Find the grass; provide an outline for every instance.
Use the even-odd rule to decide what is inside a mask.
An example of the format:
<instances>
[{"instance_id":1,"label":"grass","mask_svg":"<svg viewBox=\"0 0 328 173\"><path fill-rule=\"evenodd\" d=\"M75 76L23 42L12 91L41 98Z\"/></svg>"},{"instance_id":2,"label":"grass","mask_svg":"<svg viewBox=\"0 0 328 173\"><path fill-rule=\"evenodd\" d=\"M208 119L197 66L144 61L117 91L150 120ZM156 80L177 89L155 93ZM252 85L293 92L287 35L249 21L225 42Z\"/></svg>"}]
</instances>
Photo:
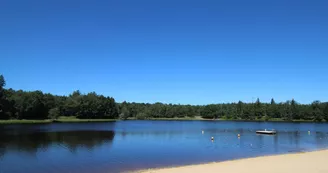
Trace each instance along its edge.
<instances>
[{"instance_id":1,"label":"grass","mask_svg":"<svg viewBox=\"0 0 328 173\"><path fill-rule=\"evenodd\" d=\"M157 121L155 120L171 121L175 121L182 120L180 121L187 120L185 121L189 120L187 121L191 120L189 121L200 120L213 120L211 119L205 119L199 116L195 116L197 117L181 117L165 118L149 118L141 119L137 119L133 117L128 118L128 120L152 120Z\"/></svg>"},{"instance_id":2,"label":"grass","mask_svg":"<svg viewBox=\"0 0 328 173\"><path fill-rule=\"evenodd\" d=\"M178 118L180 117L176 117L172 118L151 118L147 120L165 120L170 121L185 120L191 120L189 121L196 120L207 120L207 119L192 117L186 117Z\"/></svg>"},{"instance_id":3,"label":"grass","mask_svg":"<svg viewBox=\"0 0 328 173\"><path fill-rule=\"evenodd\" d=\"M26 120L22 119L24 120L0 120L0 124L33 124L48 123L52 123L53 121L48 119L44 120Z\"/></svg>"},{"instance_id":4,"label":"grass","mask_svg":"<svg viewBox=\"0 0 328 173\"><path fill-rule=\"evenodd\" d=\"M282 119L283 118L275 118L265 119L265 118L250 120L236 119L232 119L220 118L222 119L218 119L216 120L229 121L250 121L265 122L315 122L317 121L309 120L305 120L301 119L291 120L290 121Z\"/></svg>"},{"instance_id":5,"label":"grass","mask_svg":"<svg viewBox=\"0 0 328 173\"><path fill-rule=\"evenodd\" d=\"M50 119L40 120L24 120L26 119L18 120L0 120L0 124L33 124L50 123L71 123L88 122L107 122L118 121L115 119L79 119L75 117L59 117L59 118L54 120Z\"/></svg>"},{"instance_id":6,"label":"grass","mask_svg":"<svg viewBox=\"0 0 328 173\"><path fill-rule=\"evenodd\" d=\"M118 121L118 119L79 119L73 116L65 117L66 116L61 116L54 120L51 119L39 120L0 120L0 124L30 124L51 123L70 123L89 122L109 122ZM198 120L205 121L210 121L214 119L205 119L199 116L195 117L186 117L178 118L180 117L168 118L154 118L144 119L147 120L152 120L157 121L155 120L170 121L194 121ZM268 120L267 121L270 122L313 122L315 121L307 120L300 120L286 121L280 118L273 118ZM220 118L222 119L216 119L213 121L261 121L265 122L267 120L262 119L252 120L230 119ZM134 118L128 118L128 120L137 120Z\"/></svg>"},{"instance_id":7,"label":"grass","mask_svg":"<svg viewBox=\"0 0 328 173\"><path fill-rule=\"evenodd\" d=\"M66 122L78 122L76 123L81 122L109 122L116 121L116 119L79 119L73 116L67 116L69 117L63 116L58 117L55 121L54 119L53 122L65 123Z\"/></svg>"},{"instance_id":8,"label":"grass","mask_svg":"<svg viewBox=\"0 0 328 173\"><path fill-rule=\"evenodd\" d=\"M63 123L68 122L74 123L77 122L75 123L84 122L110 122L117 121L117 119L79 119L75 118L77 119L61 119L53 120L53 122Z\"/></svg>"},{"instance_id":9,"label":"grass","mask_svg":"<svg viewBox=\"0 0 328 173\"><path fill-rule=\"evenodd\" d=\"M306 120L300 119L289 121L287 121L281 118L271 118L273 119L269 119L268 121L277 122L316 122L312 120Z\"/></svg>"}]
</instances>

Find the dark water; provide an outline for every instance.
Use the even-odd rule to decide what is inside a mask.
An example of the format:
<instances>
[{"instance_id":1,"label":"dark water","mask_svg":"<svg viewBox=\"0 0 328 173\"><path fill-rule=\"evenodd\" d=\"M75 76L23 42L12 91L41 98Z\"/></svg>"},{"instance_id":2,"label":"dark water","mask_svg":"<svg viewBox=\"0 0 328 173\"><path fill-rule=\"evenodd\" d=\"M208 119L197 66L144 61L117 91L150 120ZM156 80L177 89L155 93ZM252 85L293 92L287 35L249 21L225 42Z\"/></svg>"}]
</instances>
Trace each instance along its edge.
<instances>
[{"instance_id":1,"label":"dark water","mask_svg":"<svg viewBox=\"0 0 328 173\"><path fill-rule=\"evenodd\" d=\"M75 123L32 125L0 125L0 173L55 173L59 172L66 173L92 173L119 172L149 168L162 167L218 161L240 158L283 153L305 151L328 148L328 124L304 123L278 123L256 122L200 121L123 121L121 122L95 123ZM256 129L277 129L278 134L273 136L255 134ZM209 139L213 136L215 138L213 142ZM239 139L236 134L242 135Z\"/></svg>"}]
</instances>

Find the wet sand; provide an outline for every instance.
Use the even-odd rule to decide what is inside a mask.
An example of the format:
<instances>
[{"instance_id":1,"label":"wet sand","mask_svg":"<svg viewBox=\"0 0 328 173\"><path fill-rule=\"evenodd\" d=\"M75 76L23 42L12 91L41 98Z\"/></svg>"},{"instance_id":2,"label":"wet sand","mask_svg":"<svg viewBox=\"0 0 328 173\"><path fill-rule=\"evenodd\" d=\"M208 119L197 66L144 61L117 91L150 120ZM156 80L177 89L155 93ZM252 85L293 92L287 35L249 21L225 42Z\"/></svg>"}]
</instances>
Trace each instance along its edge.
<instances>
[{"instance_id":1,"label":"wet sand","mask_svg":"<svg viewBox=\"0 0 328 173\"><path fill-rule=\"evenodd\" d=\"M142 173L215 173L219 172L224 173L287 173L328 173L328 150L323 150L319 151L300 153L279 155L271 156L267 156L252 158L236 160L214 163L210 163L206 164L185 166L179 167L147 170L139 171L137 172Z\"/></svg>"}]
</instances>

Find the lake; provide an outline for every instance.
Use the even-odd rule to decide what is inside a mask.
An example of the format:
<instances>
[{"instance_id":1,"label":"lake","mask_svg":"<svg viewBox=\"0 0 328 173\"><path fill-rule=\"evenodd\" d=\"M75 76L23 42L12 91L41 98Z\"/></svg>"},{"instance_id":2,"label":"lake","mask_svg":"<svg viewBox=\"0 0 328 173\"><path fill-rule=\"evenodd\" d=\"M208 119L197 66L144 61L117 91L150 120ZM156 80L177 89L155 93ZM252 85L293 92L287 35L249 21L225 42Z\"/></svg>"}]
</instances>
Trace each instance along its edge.
<instances>
[{"instance_id":1,"label":"lake","mask_svg":"<svg viewBox=\"0 0 328 173\"><path fill-rule=\"evenodd\" d=\"M204 163L216 161L222 161L241 158L304 151L309 151L328 148L328 124L322 123L296 123L274 122L248 122L226 121L119 121L117 122L91 123L66 123L19 125L0 125L0 173L88 173L95 173L122 172L142 169ZM261 129L274 129L279 132L275 135L258 135L254 132ZM209 140L214 137L214 141Z\"/></svg>"}]
</instances>

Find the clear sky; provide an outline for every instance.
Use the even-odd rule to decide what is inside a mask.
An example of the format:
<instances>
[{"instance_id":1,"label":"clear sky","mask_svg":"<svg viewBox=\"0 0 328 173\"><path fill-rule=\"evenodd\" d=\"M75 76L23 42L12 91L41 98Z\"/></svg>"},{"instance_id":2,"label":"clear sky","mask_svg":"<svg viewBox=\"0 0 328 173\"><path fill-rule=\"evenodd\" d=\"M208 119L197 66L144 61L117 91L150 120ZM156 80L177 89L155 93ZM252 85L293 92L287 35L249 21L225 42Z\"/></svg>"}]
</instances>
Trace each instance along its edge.
<instances>
[{"instance_id":1,"label":"clear sky","mask_svg":"<svg viewBox=\"0 0 328 173\"><path fill-rule=\"evenodd\" d=\"M183 0L62 0L0 0L0 73L5 76L8 88L28 90L39 90L65 96L78 89L84 93L94 91L100 94L113 97L118 101L179 103L184 104L201 104L243 101L249 102L258 97L267 103L273 96L278 102L293 98L302 103L309 103L315 100L327 101L328 93L328 0Z\"/></svg>"}]
</instances>

